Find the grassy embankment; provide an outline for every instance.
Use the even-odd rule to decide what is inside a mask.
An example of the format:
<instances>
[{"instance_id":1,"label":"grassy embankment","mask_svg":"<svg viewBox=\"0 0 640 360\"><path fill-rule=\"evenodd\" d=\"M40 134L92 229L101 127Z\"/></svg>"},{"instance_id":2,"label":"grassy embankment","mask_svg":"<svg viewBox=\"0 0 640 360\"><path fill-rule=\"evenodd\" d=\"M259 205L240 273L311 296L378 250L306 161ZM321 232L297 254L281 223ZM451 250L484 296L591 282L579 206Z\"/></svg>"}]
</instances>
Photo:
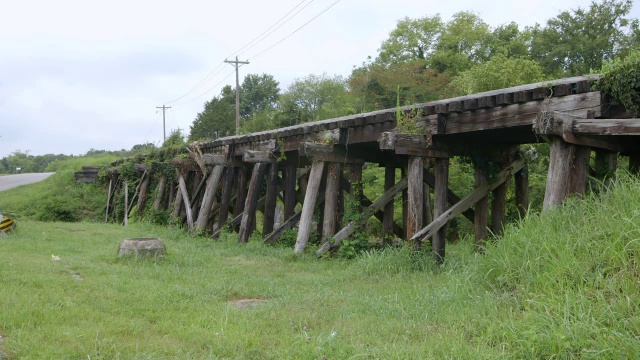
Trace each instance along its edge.
<instances>
[{"instance_id":1,"label":"grassy embankment","mask_svg":"<svg viewBox=\"0 0 640 360\"><path fill-rule=\"evenodd\" d=\"M640 183L622 176L611 192L529 218L507 229L504 238L489 246L485 255L474 256L469 238L449 247L445 266L435 268L427 256L410 254L406 248L367 253L352 261L293 256L290 248L264 245L255 240L244 246L236 243L233 234L226 234L219 240L189 237L181 229L138 224L125 227L92 223L45 223L22 219L13 235L0 239L0 358L156 359L275 358L339 359L356 358L636 358L640 357ZM129 261L116 259L117 245L125 237L161 237L169 248L164 260ZM55 178L14 191L12 196L23 196L50 188ZM0 198L0 208L5 207L11 196ZM245 299L256 300L251 306L242 306ZM61 262L51 261L52 254L61 257Z\"/></svg>"}]
</instances>

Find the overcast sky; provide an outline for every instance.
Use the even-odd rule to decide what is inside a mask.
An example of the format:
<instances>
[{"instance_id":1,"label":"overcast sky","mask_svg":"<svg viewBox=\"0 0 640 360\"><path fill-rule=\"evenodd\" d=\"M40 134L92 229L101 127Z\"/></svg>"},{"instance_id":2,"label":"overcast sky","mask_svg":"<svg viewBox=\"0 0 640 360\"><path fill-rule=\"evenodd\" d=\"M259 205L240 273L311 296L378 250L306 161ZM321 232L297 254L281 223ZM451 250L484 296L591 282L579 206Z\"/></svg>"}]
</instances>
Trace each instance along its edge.
<instances>
[{"instance_id":1,"label":"overcast sky","mask_svg":"<svg viewBox=\"0 0 640 360\"><path fill-rule=\"evenodd\" d=\"M186 133L198 112L202 111L204 102L219 93L222 86L236 84L232 66L221 62L261 34L298 5L292 14L300 12L267 37L239 54L239 59L252 62L240 68L241 78L248 73L268 73L273 75L284 91L293 80L312 74L349 75L354 65L360 65L369 55L375 56L380 45L401 18L440 14L445 22L457 11L473 11L493 27L514 21L521 26L541 23L565 10L589 6L590 0L493 1L371 0L254 0L214 1L116 0L105 1L83 0L0 0L0 159L17 150L28 151L33 155L54 154L83 154L92 149L109 150L130 149L133 145L150 142L160 146L163 137L162 113L155 108L165 103L173 108L166 112L167 135L172 129L181 128ZM264 51L325 10L323 14L276 46ZM640 18L639 6L635 5L631 17Z\"/></svg>"}]
</instances>

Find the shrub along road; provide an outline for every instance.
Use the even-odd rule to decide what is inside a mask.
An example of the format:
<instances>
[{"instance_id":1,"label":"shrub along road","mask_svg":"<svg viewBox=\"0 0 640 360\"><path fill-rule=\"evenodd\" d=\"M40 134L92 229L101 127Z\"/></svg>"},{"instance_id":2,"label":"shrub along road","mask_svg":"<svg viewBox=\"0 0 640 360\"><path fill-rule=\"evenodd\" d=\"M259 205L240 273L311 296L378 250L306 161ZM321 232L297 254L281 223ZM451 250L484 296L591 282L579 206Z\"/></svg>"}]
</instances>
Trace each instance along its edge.
<instances>
[{"instance_id":1,"label":"shrub along road","mask_svg":"<svg viewBox=\"0 0 640 360\"><path fill-rule=\"evenodd\" d=\"M4 176L0 176L0 192L14 188L20 186L34 183L39 182L44 180L55 173L52 172L48 173L38 173L20 174Z\"/></svg>"}]
</instances>

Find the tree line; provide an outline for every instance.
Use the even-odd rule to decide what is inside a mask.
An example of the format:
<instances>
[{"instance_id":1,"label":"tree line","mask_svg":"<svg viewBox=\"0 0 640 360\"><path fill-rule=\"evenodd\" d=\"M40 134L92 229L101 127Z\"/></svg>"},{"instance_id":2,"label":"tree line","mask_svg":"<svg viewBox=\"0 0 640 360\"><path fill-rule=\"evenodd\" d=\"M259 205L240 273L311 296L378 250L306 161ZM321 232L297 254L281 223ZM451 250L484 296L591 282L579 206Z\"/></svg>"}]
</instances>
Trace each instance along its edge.
<instances>
[{"instance_id":1,"label":"tree line","mask_svg":"<svg viewBox=\"0 0 640 360\"><path fill-rule=\"evenodd\" d=\"M250 74L245 77L240 89L241 133L248 133L387 108L408 104L424 102L524 84L598 72L607 61L625 57L640 46L640 24L638 19L628 17L634 2L630 0L605 0L592 2L587 9L580 8L561 12L544 24L522 27L513 22L493 28L475 13L464 11L455 14L447 22L438 14L415 18L406 17L399 20L387 39L383 41L375 57L370 57L359 66L355 66L348 78L337 75L311 75L295 80L285 91L281 91L279 82L270 74ZM189 141L208 140L235 134L235 90L230 86L225 86L218 95L205 103L203 111L198 113L190 129Z\"/></svg>"}]
</instances>

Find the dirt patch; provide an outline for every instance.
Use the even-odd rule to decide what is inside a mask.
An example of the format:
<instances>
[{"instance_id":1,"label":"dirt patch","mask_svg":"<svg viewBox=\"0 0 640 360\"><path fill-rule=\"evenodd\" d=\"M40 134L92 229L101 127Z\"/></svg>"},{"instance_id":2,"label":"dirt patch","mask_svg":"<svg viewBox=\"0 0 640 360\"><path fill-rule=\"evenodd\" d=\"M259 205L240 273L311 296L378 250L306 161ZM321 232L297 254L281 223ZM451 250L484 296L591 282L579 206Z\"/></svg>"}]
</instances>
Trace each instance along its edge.
<instances>
[{"instance_id":1,"label":"dirt patch","mask_svg":"<svg viewBox=\"0 0 640 360\"><path fill-rule=\"evenodd\" d=\"M248 299L239 299L231 300L230 302L233 307L240 309L246 309L255 307L267 301L266 299L250 298L246 298Z\"/></svg>"}]
</instances>

